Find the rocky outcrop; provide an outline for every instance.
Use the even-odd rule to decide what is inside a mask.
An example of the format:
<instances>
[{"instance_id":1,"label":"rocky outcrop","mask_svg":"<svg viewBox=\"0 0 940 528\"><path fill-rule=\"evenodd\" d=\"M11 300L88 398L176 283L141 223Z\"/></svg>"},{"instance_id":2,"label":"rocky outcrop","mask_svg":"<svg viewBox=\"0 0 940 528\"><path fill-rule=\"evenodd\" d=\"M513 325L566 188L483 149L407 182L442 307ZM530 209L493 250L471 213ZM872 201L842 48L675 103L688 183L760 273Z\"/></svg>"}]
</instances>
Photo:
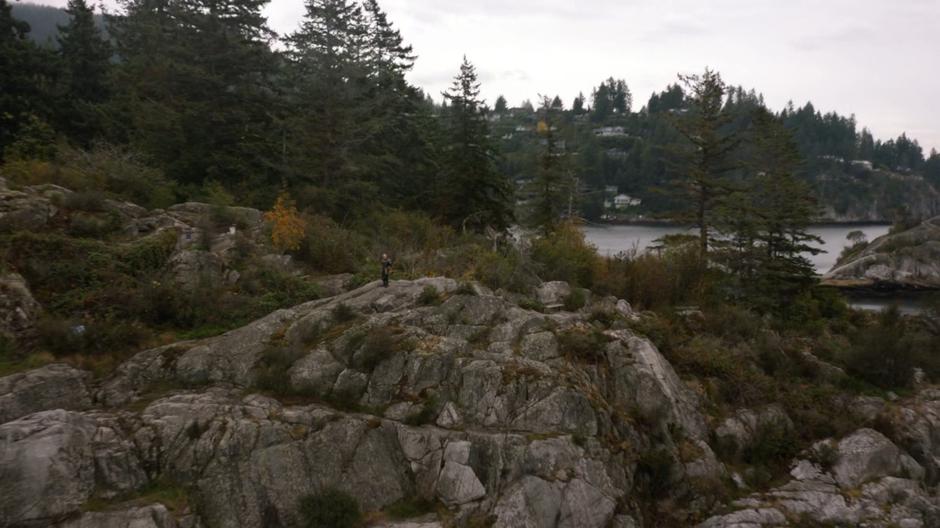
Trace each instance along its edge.
<instances>
[{"instance_id":1,"label":"rocky outcrop","mask_svg":"<svg viewBox=\"0 0 940 528\"><path fill-rule=\"evenodd\" d=\"M25 280L20 274L10 273L0 276L0 337L14 340L28 338L34 329L35 324L42 312L42 307L34 298Z\"/></svg>"},{"instance_id":2,"label":"rocky outcrop","mask_svg":"<svg viewBox=\"0 0 940 528\"><path fill-rule=\"evenodd\" d=\"M0 188L0 232L16 230L40 230L46 227L49 222L55 215L59 209L55 204L72 191L53 185L39 185L16 190L10 189L4 181Z\"/></svg>"},{"instance_id":3,"label":"rocky outcrop","mask_svg":"<svg viewBox=\"0 0 940 528\"><path fill-rule=\"evenodd\" d=\"M329 487L352 495L366 512L380 510L398 501L419 498L443 504L459 526L475 518L489 518L497 526L603 527L636 525L634 481L638 457L645 451L664 450L674 461L675 496L689 493L688 478L720 480L725 472L706 443L708 431L697 400L653 345L616 322L603 333L606 343L593 360L571 358L557 336L568 331L597 331L583 314L531 312L483 288L460 288L455 280L439 278L393 282L389 289L373 283L347 293L276 312L245 327L214 338L176 344L138 353L95 389L93 410L52 400L14 411L0 428L0 493L1 527L69 521L68 527L130 523L162 527L182 522L149 502L119 503L102 512L80 513L90 501L120 501L170 481L184 490L204 526L291 526L299 523L298 500ZM37 386L49 374L35 371L4 382L20 387ZM434 288L445 298L439 305L423 306L419 300L426 288ZM428 518L412 524L434 526L444 519Z\"/></svg>"},{"instance_id":4,"label":"rocky outcrop","mask_svg":"<svg viewBox=\"0 0 940 528\"><path fill-rule=\"evenodd\" d=\"M794 428L793 423L783 408L779 405L770 405L760 409L741 409L726 419L715 429L714 436L718 446L728 454L738 455L750 448L762 435L771 432L792 432Z\"/></svg>"},{"instance_id":5,"label":"rocky outcrop","mask_svg":"<svg viewBox=\"0 0 940 528\"><path fill-rule=\"evenodd\" d=\"M92 374L61 364L52 364L41 368L0 378L0 424L37 412L54 409L83 410L92 406L91 393L88 386Z\"/></svg>"},{"instance_id":6,"label":"rocky outcrop","mask_svg":"<svg viewBox=\"0 0 940 528\"><path fill-rule=\"evenodd\" d=\"M795 461L789 482L765 493L752 495L732 502L733 512L713 517L701 524L700 528L778 527L799 523L806 526L844 526L889 527L900 526L924 528L940 525L940 499L929 493L922 484L923 468L882 434L870 429L861 429L837 442L825 441L814 447L815 462L805 459ZM827 449L831 454L823 456L819 453Z\"/></svg>"},{"instance_id":7,"label":"rocky outcrop","mask_svg":"<svg viewBox=\"0 0 940 528\"><path fill-rule=\"evenodd\" d=\"M774 405L738 410L709 427L699 399L651 342L628 329L633 312L612 298L595 299L581 311L544 313L521 308L506 297L443 277L394 282L386 289L377 283L275 312L244 327L213 338L177 343L138 353L100 383L70 366L54 365L0 379L0 527L28 526L257 527L300 526L300 499L332 488L349 494L380 526L418 528L449 526L630 528L665 525L649 516L647 486L655 484L665 504L682 504L683 514L664 523L679 526L711 516L701 526L708 528L802 525L938 526L940 505L934 490L940 453L940 391L925 389L915 398L890 403L871 396L841 403L857 410L858 421L893 430L888 436L866 427L843 438L818 443L793 462L789 482L721 506L718 502L730 473L712 452L712 444L737 461L770 430L795 428L785 409ZM419 501L438 505L436 511L412 519L385 521L382 512L393 505ZM575 335L591 335L596 348L588 354L567 349ZM439 293L440 303L422 303L431 287ZM183 507L163 499L178 496Z\"/></svg>"},{"instance_id":8,"label":"rocky outcrop","mask_svg":"<svg viewBox=\"0 0 940 528\"><path fill-rule=\"evenodd\" d=\"M877 238L861 251L839 263L824 276L824 283L836 286L860 288L929 289L940 288L940 216L926 221L911 229Z\"/></svg>"}]
</instances>

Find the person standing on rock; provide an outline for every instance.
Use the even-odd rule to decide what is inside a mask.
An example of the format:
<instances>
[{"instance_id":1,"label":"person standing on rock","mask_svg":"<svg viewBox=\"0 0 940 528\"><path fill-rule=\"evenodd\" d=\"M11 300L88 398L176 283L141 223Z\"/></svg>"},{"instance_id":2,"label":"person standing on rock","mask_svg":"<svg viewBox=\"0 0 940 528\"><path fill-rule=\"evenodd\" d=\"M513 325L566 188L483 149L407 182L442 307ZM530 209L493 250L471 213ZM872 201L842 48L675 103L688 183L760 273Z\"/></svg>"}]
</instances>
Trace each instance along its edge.
<instances>
[{"instance_id":1,"label":"person standing on rock","mask_svg":"<svg viewBox=\"0 0 940 528\"><path fill-rule=\"evenodd\" d=\"M383 287L389 287L389 278L391 270L392 262L387 254L383 253L381 259L381 275L382 279Z\"/></svg>"}]
</instances>

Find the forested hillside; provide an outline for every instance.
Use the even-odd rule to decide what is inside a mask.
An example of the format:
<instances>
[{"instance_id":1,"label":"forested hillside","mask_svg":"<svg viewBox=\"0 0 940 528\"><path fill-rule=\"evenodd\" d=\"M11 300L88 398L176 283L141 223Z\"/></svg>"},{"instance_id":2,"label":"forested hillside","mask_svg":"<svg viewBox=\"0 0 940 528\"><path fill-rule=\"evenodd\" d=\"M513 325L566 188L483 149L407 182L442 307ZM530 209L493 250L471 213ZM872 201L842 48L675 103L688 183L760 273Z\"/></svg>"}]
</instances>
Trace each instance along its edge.
<instances>
[{"instance_id":1,"label":"forested hillside","mask_svg":"<svg viewBox=\"0 0 940 528\"><path fill-rule=\"evenodd\" d=\"M288 190L300 207L344 221L361 214L362 205L400 207L444 218L456 227L509 224L514 202L528 202L549 142L562 166L556 200L565 204L561 211L590 219L670 219L681 206L669 190L683 174L680 152L687 145L676 125L690 108L689 88L680 81L643 101L632 94L627 80L611 78L567 102L560 96L511 108L503 97L489 103L481 98L474 68L467 62L452 90L443 97L424 93L406 79L416 56L376 2L311 0L299 31L289 35L274 35L261 14L262 1L231 0L218 4L171 2L160 11L143 1L125 0L116 16L93 15L83 2L72 2L70 12L27 4L4 5L3 62L17 73L4 80L2 151L4 159L53 159L64 144L84 149L110 144L142 159L165 178L164 194L179 200L204 197L216 184L245 204L268 208L280 190ZM840 221L889 220L940 213L940 155L926 154L912 137L877 140L851 117L821 112L808 103L773 112L792 134L801 158L797 174L813 188L825 219ZM765 106L761 94L730 85L723 91L726 128L747 136L753 129L753 115ZM732 179L749 179L744 139ZM469 184L456 174L483 174L486 184ZM525 207L515 207L517 220L529 215ZM105 40L99 26L106 24L111 38ZM615 195L629 195L616 205Z\"/></svg>"},{"instance_id":2,"label":"forested hillside","mask_svg":"<svg viewBox=\"0 0 940 528\"><path fill-rule=\"evenodd\" d=\"M611 78L598 85L589 97L579 93L567 107L560 96L545 101L541 112L528 101L509 109L504 98L497 101L489 116L496 136L500 138L502 157L501 169L517 180L532 178L545 141L535 130L546 108L556 113L556 134L570 158L570 171L573 177L581 213L593 221L606 214L625 220L666 218L676 206L666 189L677 179L675 155L683 143L675 125L690 108L687 89L677 83L643 101L635 102L625 81ZM932 151L926 156L918 142L904 135L887 141L875 140L867 129L860 129L854 118L820 112L810 102L799 108L791 104L774 115L791 132L801 158L799 176L812 185L823 212L823 219L834 221L893 221L906 215L928 217L940 212L940 155ZM754 112L766 106L761 95L741 87L728 87L723 108L730 115L726 128L746 134L753 126ZM641 204L613 211L603 206L621 192L641 200ZM746 168L742 166L735 177L747 179Z\"/></svg>"}]
</instances>

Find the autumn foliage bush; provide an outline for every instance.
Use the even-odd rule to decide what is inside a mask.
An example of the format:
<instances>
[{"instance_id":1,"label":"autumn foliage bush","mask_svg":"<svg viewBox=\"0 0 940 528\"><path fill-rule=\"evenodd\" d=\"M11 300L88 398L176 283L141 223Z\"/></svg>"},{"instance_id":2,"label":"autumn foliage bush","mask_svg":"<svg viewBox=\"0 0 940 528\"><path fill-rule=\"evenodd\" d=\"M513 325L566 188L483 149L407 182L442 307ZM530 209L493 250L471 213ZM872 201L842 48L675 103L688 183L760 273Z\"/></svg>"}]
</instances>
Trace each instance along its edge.
<instances>
[{"instance_id":1,"label":"autumn foliage bush","mask_svg":"<svg viewBox=\"0 0 940 528\"><path fill-rule=\"evenodd\" d=\"M298 211L294 202L286 192L282 192L278 197L273 209L265 214L265 219L271 223L271 236L274 247L283 252L299 250L306 231L306 223Z\"/></svg>"}]
</instances>

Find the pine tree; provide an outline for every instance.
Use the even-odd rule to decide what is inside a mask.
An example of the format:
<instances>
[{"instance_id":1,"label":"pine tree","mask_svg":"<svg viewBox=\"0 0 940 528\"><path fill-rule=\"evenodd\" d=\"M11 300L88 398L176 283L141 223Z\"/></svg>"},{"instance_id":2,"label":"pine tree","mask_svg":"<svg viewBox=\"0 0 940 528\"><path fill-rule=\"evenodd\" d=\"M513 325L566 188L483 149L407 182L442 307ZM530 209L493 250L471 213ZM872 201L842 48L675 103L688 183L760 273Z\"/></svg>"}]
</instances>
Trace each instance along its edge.
<instances>
[{"instance_id":1,"label":"pine tree","mask_svg":"<svg viewBox=\"0 0 940 528\"><path fill-rule=\"evenodd\" d=\"M606 120L613 112L613 107L612 100L609 88L606 82L602 82L593 92L591 121L600 123Z\"/></svg>"},{"instance_id":2,"label":"pine tree","mask_svg":"<svg viewBox=\"0 0 940 528\"><path fill-rule=\"evenodd\" d=\"M559 123L560 111L549 98L544 97L539 113L538 131L544 145L539 157L537 172L531 186L532 199L530 205L528 224L545 235L554 232L562 218L574 190L565 152L559 145L556 134Z\"/></svg>"},{"instance_id":3,"label":"pine tree","mask_svg":"<svg viewBox=\"0 0 940 528\"><path fill-rule=\"evenodd\" d=\"M443 95L449 103L447 117L447 142L444 154L444 182L442 215L458 228L482 231L488 227L501 231L509 227L513 219L511 183L506 177L496 171L493 163L494 153L489 141L487 122L484 115L484 104L480 97L480 87L474 67L465 57L451 88Z\"/></svg>"},{"instance_id":4,"label":"pine tree","mask_svg":"<svg viewBox=\"0 0 940 528\"><path fill-rule=\"evenodd\" d=\"M91 141L100 131L101 125L97 106L108 99L110 90L109 80L112 52L110 44L103 38L95 23L93 11L84 0L69 0L66 12L72 17L67 25L59 27L58 43L62 69L59 94L59 128L64 131L74 140L87 147Z\"/></svg>"},{"instance_id":5,"label":"pine tree","mask_svg":"<svg viewBox=\"0 0 940 528\"><path fill-rule=\"evenodd\" d=\"M208 180L220 181L231 188L238 186L265 202L273 198L270 183L278 177L272 168L277 155L272 112L276 110L272 81L277 63L268 45L272 35L261 12L265 0L124 0L125 16L110 19L121 63L117 76L116 97L112 105L113 125L124 129L132 145L147 154L171 177L186 184L199 185Z\"/></svg>"},{"instance_id":6,"label":"pine tree","mask_svg":"<svg viewBox=\"0 0 940 528\"><path fill-rule=\"evenodd\" d=\"M574 100L572 104L572 112L576 115L582 115L586 113L585 104L585 98L583 94L584 93L580 93Z\"/></svg>"},{"instance_id":7,"label":"pine tree","mask_svg":"<svg viewBox=\"0 0 940 528\"><path fill-rule=\"evenodd\" d=\"M367 76L379 66L379 52L367 57L363 48L366 37L366 28L362 10L357 4L344 0L309 0L306 4L306 13L299 29L287 38L291 77L290 81L289 104L291 111L291 134L294 138L292 161L299 170L297 176L317 185L326 187L357 177L351 154L359 149L363 137L357 130L361 115L357 110L368 86ZM372 58L372 64L366 64L365 58Z\"/></svg>"},{"instance_id":8,"label":"pine tree","mask_svg":"<svg viewBox=\"0 0 940 528\"><path fill-rule=\"evenodd\" d=\"M374 70L389 72L395 75L402 75L412 69L416 57L411 46L405 44L400 32L391 25L385 12L381 9L376 0L366 0L363 5L364 10L368 49L367 55L370 57Z\"/></svg>"},{"instance_id":9,"label":"pine tree","mask_svg":"<svg viewBox=\"0 0 940 528\"><path fill-rule=\"evenodd\" d=\"M507 101L503 95L499 95L494 105L494 112L498 114L502 114L507 112Z\"/></svg>"},{"instance_id":10,"label":"pine tree","mask_svg":"<svg viewBox=\"0 0 940 528\"><path fill-rule=\"evenodd\" d=\"M3 152L15 139L21 128L45 120L49 112L49 87L53 78L54 57L36 46L28 39L29 25L14 18L7 0L0 0L0 132L0 160L3 156Z\"/></svg>"},{"instance_id":11,"label":"pine tree","mask_svg":"<svg viewBox=\"0 0 940 528\"><path fill-rule=\"evenodd\" d=\"M752 134L753 158L747 165L753 175L745 189L734 194L738 198L729 201L724 229L730 236L732 248L725 261L736 274L751 303L765 311L779 311L785 309L788 303L780 303L782 299L793 299L815 282L815 268L807 256L820 253L821 239L809 232L809 227L818 216L819 211L811 189L797 174L801 163L800 155L791 134L782 123L765 108L756 112Z\"/></svg>"},{"instance_id":12,"label":"pine tree","mask_svg":"<svg viewBox=\"0 0 940 528\"><path fill-rule=\"evenodd\" d=\"M680 118L673 121L676 129L685 140L686 146L680 153L681 161L676 171L680 175L672 193L685 207L674 213L674 220L681 223L689 223L699 230L700 258L707 259L715 225L720 220L716 218L721 202L731 193L732 185L726 176L739 165L732 156L740 143L739 133L726 128L734 117L723 111L723 99L727 89L719 73L706 69L702 75L680 75L680 79L685 86L689 96L690 110Z\"/></svg>"}]
</instances>

